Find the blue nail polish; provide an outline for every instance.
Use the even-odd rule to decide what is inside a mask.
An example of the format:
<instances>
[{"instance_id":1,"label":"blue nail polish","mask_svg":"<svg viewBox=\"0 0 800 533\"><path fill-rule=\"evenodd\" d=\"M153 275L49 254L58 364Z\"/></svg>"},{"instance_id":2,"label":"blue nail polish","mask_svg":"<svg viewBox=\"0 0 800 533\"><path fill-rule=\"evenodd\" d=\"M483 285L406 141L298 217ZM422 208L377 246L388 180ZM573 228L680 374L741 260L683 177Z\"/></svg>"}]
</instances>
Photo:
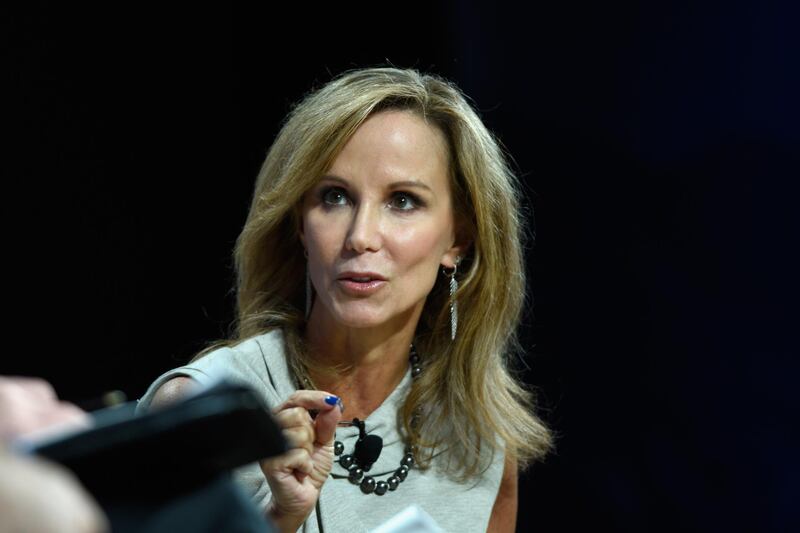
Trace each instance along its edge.
<instances>
[{"instance_id":1,"label":"blue nail polish","mask_svg":"<svg viewBox=\"0 0 800 533\"><path fill-rule=\"evenodd\" d=\"M336 396L332 395L325 397L325 402L329 405L338 405L336 404L340 402L340 399Z\"/></svg>"}]
</instances>

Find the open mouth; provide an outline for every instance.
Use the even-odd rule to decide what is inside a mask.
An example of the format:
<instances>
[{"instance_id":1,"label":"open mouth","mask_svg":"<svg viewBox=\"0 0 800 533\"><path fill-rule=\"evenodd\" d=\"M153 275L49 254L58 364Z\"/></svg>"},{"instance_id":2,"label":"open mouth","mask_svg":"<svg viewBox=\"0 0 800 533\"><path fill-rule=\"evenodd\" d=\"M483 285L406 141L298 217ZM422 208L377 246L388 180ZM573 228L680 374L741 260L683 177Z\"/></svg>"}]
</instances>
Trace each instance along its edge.
<instances>
[{"instance_id":1,"label":"open mouth","mask_svg":"<svg viewBox=\"0 0 800 533\"><path fill-rule=\"evenodd\" d=\"M343 272L338 276L337 280L345 280L354 282L359 283L368 283L374 281L386 281L386 278L379 274L372 272Z\"/></svg>"},{"instance_id":2,"label":"open mouth","mask_svg":"<svg viewBox=\"0 0 800 533\"><path fill-rule=\"evenodd\" d=\"M386 280L382 277L376 274L370 273L345 273L336 280L344 291L356 295L368 295L378 290L386 284Z\"/></svg>"}]
</instances>

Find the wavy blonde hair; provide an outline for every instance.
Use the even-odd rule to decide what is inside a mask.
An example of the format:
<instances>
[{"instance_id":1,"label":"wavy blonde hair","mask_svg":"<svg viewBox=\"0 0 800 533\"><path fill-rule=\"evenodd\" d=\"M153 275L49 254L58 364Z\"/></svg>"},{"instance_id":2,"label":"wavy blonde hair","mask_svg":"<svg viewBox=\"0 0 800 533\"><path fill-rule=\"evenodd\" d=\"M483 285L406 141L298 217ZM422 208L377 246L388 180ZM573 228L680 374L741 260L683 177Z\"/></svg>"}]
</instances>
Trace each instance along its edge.
<instances>
[{"instance_id":1,"label":"wavy blonde hair","mask_svg":"<svg viewBox=\"0 0 800 533\"><path fill-rule=\"evenodd\" d=\"M447 282L441 275L427 298L414 340L426 369L414 382L398 416L400 426L416 449L419 466L428 467L434 455L444 451L446 470L465 480L478 474L487 464L485 450L503 449L523 467L544 455L551 446L551 434L534 412L533 394L514 378L509 366L520 349L515 336L525 298L525 280L518 184L498 144L457 87L440 77L397 68L371 68L346 72L310 94L292 109L260 169L247 221L237 241L234 254L237 273L237 319L234 343L275 328L284 330L289 364L299 379L307 379L311 364L303 345L306 263L299 237L299 206L303 197L328 168L358 127L372 114L382 110L397 109L413 112L443 132L449 145L452 187L460 237L472 245L458 269L458 336L451 342ZM410 422L418 409L425 413L417 425Z\"/></svg>"}]
</instances>

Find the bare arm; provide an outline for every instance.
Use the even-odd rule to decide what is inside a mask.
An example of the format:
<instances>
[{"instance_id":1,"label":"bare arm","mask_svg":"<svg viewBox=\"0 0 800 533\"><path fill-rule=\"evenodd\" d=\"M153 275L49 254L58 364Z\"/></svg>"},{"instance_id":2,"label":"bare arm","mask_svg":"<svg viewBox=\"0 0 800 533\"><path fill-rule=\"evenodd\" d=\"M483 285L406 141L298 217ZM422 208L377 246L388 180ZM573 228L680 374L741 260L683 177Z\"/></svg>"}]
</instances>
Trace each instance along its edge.
<instances>
[{"instance_id":1,"label":"bare arm","mask_svg":"<svg viewBox=\"0 0 800 533\"><path fill-rule=\"evenodd\" d=\"M156 392L151 403L151 408L159 408L173 403L183 398L191 392L197 387L198 383L191 378L184 376L178 376L162 384Z\"/></svg>"},{"instance_id":2,"label":"bare arm","mask_svg":"<svg viewBox=\"0 0 800 533\"><path fill-rule=\"evenodd\" d=\"M514 532L516 527L516 519L518 503L518 476L517 463L515 459L507 457L501 482L492 512L487 530L488 533L505 533Z\"/></svg>"}]
</instances>

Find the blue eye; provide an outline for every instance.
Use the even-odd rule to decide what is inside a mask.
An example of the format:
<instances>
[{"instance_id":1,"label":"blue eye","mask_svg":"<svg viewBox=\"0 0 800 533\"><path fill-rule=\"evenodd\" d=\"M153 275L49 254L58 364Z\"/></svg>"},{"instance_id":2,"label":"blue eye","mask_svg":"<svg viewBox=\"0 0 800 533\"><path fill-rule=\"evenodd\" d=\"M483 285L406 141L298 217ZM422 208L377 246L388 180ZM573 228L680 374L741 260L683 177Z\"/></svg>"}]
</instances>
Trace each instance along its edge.
<instances>
[{"instance_id":1,"label":"blue eye","mask_svg":"<svg viewBox=\"0 0 800 533\"><path fill-rule=\"evenodd\" d=\"M327 205L334 206L345 205L347 202L347 196L344 190L338 187L331 187L323 190L321 194L321 201Z\"/></svg>"},{"instance_id":2,"label":"blue eye","mask_svg":"<svg viewBox=\"0 0 800 533\"><path fill-rule=\"evenodd\" d=\"M397 192L392 197L390 204L391 207L402 211L412 210L420 206L421 202L412 194L404 192Z\"/></svg>"}]
</instances>

